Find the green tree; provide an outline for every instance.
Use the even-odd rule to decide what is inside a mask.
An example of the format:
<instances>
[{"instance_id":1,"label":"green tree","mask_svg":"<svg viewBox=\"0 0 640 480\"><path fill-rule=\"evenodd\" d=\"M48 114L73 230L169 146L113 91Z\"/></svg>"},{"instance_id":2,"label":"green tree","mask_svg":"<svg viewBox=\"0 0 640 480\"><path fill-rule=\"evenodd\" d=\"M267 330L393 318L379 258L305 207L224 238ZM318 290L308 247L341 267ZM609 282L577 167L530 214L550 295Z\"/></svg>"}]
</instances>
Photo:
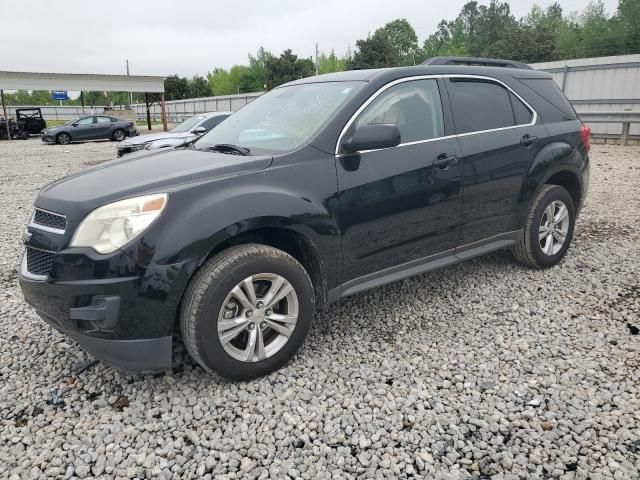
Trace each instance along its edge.
<instances>
[{"instance_id":1,"label":"green tree","mask_svg":"<svg viewBox=\"0 0 640 480\"><path fill-rule=\"evenodd\" d=\"M290 49L286 49L279 57L272 57L267 60L266 65L266 80L267 88L270 89L287 82L313 75L315 72L315 67L311 59L299 59Z\"/></svg>"},{"instance_id":2,"label":"green tree","mask_svg":"<svg viewBox=\"0 0 640 480\"><path fill-rule=\"evenodd\" d=\"M199 75L194 75L188 82L188 90L189 98L198 98L210 96L211 94L207 80Z\"/></svg>"},{"instance_id":3,"label":"green tree","mask_svg":"<svg viewBox=\"0 0 640 480\"><path fill-rule=\"evenodd\" d=\"M352 58L347 62L347 69L357 69L380 68L396 66L397 56L393 46L386 31L382 29L378 29L374 34L365 39L356 40L356 50Z\"/></svg>"},{"instance_id":4,"label":"green tree","mask_svg":"<svg viewBox=\"0 0 640 480\"><path fill-rule=\"evenodd\" d=\"M165 98L168 100L175 100L184 99L189 97L189 83L188 79L184 77L180 77L176 74L166 77L164 82L165 92Z\"/></svg>"},{"instance_id":5,"label":"green tree","mask_svg":"<svg viewBox=\"0 0 640 480\"><path fill-rule=\"evenodd\" d=\"M625 42L625 52L640 52L640 0L619 0L616 18L619 23L619 32L624 36Z\"/></svg>"},{"instance_id":6,"label":"green tree","mask_svg":"<svg viewBox=\"0 0 640 480\"><path fill-rule=\"evenodd\" d=\"M469 47L469 37L462 19L459 17L452 21L442 20L439 24L436 32L432 34L425 40L421 54L422 59L430 58L436 56L467 56Z\"/></svg>"},{"instance_id":7,"label":"green tree","mask_svg":"<svg viewBox=\"0 0 640 480\"><path fill-rule=\"evenodd\" d=\"M334 50L332 49L329 55L323 52L318 56L318 68L319 74L329 73L342 71L346 69L347 59L337 57Z\"/></svg>"},{"instance_id":8,"label":"green tree","mask_svg":"<svg viewBox=\"0 0 640 480\"><path fill-rule=\"evenodd\" d=\"M393 63L397 66L407 66L416 64L416 59L419 49L417 36L414 29L406 19L396 19L386 24L382 29L386 32L388 40L395 58Z\"/></svg>"}]
</instances>

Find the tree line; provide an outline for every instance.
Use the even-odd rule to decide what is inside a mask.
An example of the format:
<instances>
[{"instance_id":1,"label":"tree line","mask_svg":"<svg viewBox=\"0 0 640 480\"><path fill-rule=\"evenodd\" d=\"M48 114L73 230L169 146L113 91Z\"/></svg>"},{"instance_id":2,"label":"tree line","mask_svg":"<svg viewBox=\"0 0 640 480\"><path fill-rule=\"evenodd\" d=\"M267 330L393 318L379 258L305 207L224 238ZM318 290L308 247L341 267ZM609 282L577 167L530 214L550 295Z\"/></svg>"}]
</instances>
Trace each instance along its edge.
<instances>
[{"instance_id":1,"label":"tree line","mask_svg":"<svg viewBox=\"0 0 640 480\"><path fill-rule=\"evenodd\" d=\"M268 90L289 81L313 75L345 70L416 65L428 58L436 56L467 56L500 58L532 63L565 59L627 54L640 52L640 0L619 0L616 11L611 15L606 14L603 2L589 3L582 12L564 13L559 3L555 3L544 9L534 4L526 16L516 20L507 1L491 0L487 6L474 0L465 4L455 19L440 21L436 30L420 44L415 30L406 19L396 19L379 28L365 38L356 41L354 53L348 47L345 56L339 56L333 51L320 53L316 64L312 58L300 58L289 48L277 56L261 47L255 54L248 54L248 64L234 66L229 69L215 68L204 77L197 75L189 78L172 75L165 79L165 98L171 100L248 93ZM19 91L14 94L7 94L8 104L55 104L46 92L33 92ZM84 104L128 104L128 93L86 92ZM134 94L134 102L144 102L143 95ZM79 100L66 102L79 104Z\"/></svg>"}]
</instances>

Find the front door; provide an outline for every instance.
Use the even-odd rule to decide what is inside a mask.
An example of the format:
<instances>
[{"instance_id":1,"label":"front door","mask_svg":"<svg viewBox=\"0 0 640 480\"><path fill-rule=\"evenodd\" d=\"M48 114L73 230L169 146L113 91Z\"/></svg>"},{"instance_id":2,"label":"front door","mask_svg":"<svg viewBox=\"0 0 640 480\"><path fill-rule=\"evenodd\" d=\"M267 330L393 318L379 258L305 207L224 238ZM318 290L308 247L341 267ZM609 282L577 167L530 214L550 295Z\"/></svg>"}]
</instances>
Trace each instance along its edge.
<instances>
[{"instance_id":1,"label":"front door","mask_svg":"<svg viewBox=\"0 0 640 480\"><path fill-rule=\"evenodd\" d=\"M75 122L72 131L71 129L72 140L87 140L93 138L94 128L94 116L87 116L89 117L84 117Z\"/></svg>"},{"instance_id":2,"label":"front door","mask_svg":"<svg viewBox=\"0 0 640 480\"><path fill-rule=\"evenodd\" d=\"M461 200L460 166L458 160L460 149L457 138L444 138L453 128L445 117L439 83L435 78L408 79L378 92L352 122L345 134L344 139L363 124L392 123L397 125L401 134L401 143L398 147L362 152L350 155L340 154L337 161L339 200L339 222L342 233L343 263L343 282L407 262L455 248L459 232Z\"/></svg>"}]
</instances>

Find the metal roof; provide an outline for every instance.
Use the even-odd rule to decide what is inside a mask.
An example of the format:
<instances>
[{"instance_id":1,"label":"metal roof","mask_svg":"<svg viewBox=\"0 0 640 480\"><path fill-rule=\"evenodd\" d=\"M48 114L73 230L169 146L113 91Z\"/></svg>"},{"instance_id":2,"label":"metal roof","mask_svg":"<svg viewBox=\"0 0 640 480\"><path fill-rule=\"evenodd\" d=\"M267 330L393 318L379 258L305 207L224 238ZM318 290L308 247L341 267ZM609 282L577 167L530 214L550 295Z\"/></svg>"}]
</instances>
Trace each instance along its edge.
<instances>
[{"instance_id":1,"label":"metal roof","mask_svg":"<svg viewBox=\"0 0 640 480\"><path fill-rule=\"evenodd\" d=\"M164 76L140 76L88 74L43 73L37 72L18 72L0 71L0 89L7 90L52 90L91 91L115 91L160 93L164 92Z\"/></svg>"}]
</instances>

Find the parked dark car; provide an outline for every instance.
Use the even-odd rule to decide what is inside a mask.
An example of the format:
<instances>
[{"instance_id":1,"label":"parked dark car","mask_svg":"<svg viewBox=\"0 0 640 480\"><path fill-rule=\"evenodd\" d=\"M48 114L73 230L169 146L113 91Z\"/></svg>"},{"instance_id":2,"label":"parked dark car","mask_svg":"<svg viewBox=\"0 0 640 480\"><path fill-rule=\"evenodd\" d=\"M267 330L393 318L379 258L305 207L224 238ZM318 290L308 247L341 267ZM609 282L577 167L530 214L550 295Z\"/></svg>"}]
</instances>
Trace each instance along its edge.
<instances>
[{"instance_id":1,"label":"parked dark car","mask_svg":"<svg viewBox=\"0 0 640 480\"><path fill-rule=\"evenodd\" d=\"M231 379L244 379L266 374L284 365L302 345L318 307L356 293L500 249L512 249L515 258L530 268L554 267L564 256L572 239L576 218L586 196L589 176L589 131L549 75L518 64L513 67L451 65L462 59L436 59L417 67L349 71L302 79L277 87L247 105L189 147L161 151L113 162L52 183L37 195L33 219L27 228L20 280L25 298L45 320L104 361L127 370L155 371L171 367L172 332L177 321L189 353L205 369Z\"/></svg>"},{"instance_id":2,"label":"parked dark car","mask_svg":"<svg viewBox=\"0 0 640 480\"><path fill-rule=\"evenodd\" d=\"M135 137L138 133L133 122L120 119L105 115L89 115L79 117L64 124L54 127L45 129L42 133L42 140L46 143L56 143L65 145L72 142L92 140L107 139L117 141L121 141L128 137Z\"/></svg>"},{"instance_id":3,"label":"parked dark car","mask_svg":"<svg viewBox=\"0 0 640 480\"><path fill-rule=\"evenodd\" d=\"M121 157L124 155L145 149L152 150L179 146L195 140L215 127L228 117L232 112L212 112L194 116L184 121L168 132L163 132L152 134L146 134L138 137L125 140L121 142L117 145L117 156Z\"/></svg>"},{"instance_id":4,"label":"parked dark car","mask_svg":"<svg viewBox=\"0 0 640 480\"><path fill-rule=\"evenodd\" d=\"M42 116L41 109L36 107L32 107L28 108L16 108L16 120L23 125L24 131L31 135L39 135L46 127L46 122Z\"/></svg>"}]
</instances>

